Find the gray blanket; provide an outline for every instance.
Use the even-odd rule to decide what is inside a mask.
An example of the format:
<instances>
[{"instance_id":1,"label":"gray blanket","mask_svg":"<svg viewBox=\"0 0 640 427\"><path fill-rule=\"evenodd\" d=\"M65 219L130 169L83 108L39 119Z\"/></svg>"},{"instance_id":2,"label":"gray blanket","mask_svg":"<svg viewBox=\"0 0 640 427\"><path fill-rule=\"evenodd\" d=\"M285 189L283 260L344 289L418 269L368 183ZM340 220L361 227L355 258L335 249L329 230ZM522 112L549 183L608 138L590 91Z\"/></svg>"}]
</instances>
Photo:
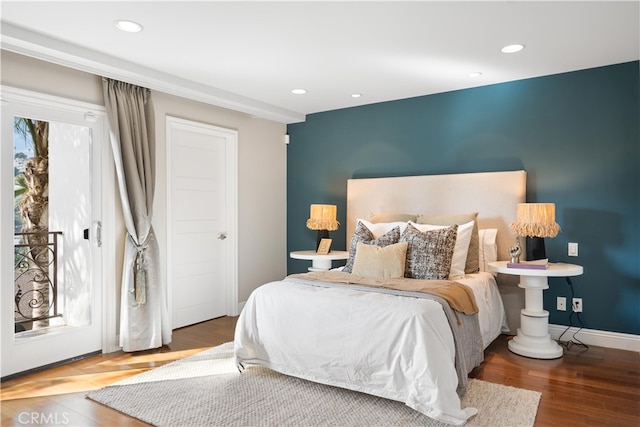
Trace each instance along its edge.
<instances>
[{"instance_id":1,"label":"gray blanket","mask_svg":"<svg viewBox=\"0 0 640 427\"><path fill-rule=\"evenodd\" d=\"M356 289L367 292L375 292L410 297L428 299L438 302L442 307L446 316L453 335L455 347L455 366L458 378L458 392L461 393L467 386L469 372L482 363L484 356L481 334L477 314L469 315L454 311L443 298L423 292L414 292L378 287L373 287L351 284L323 282L311 279L305 279L301 277L305 275L296 275L296 277L288 276L285 280L312 286Z\"/></svg>"}]
</instances>

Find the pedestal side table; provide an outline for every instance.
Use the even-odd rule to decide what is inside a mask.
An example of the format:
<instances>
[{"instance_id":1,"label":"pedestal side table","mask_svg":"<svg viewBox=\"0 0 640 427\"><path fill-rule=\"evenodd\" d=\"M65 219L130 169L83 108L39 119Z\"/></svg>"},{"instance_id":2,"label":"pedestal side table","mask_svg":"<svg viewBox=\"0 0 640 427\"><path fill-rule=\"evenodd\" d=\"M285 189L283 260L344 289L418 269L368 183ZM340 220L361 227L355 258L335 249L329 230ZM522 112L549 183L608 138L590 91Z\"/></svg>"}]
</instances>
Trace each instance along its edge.
<instances>
[{"instance_id":1,"label":"pedestal side table","mask_svg":"<svg viewBox=\"0 0 640 427\"><path fill-rule=\"evenodd\" d=\"M577 276L583 274L583 267L578 265L562 263L549 263L547 269L512 268L507 266L508 261L489 262L489 269L493 272L520 276L519 288L525 288L525 305L520 314L521 324L517 331L517 335L510 340L508 344L509 351L527 357L542 359L553 359L562 357L563 349L555 341L550 338L548 318L550 313L543 309L543 291L548 288L548 277L564 277Z\"/></svg>"}]
</instances>

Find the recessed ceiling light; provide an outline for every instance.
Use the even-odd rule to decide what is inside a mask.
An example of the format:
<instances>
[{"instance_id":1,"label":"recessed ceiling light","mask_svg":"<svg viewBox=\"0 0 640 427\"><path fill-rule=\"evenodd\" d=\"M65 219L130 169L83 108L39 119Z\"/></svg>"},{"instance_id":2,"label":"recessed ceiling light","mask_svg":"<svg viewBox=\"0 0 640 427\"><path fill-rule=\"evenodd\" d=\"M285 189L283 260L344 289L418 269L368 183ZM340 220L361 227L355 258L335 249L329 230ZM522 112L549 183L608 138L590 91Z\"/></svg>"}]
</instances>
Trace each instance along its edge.
<instances>
[{"instance_id":1,"label":"recessed ceiling light","mask_svg":"<svg viewBox=\"0 0 640 427\"><path fill-rule=\"evenodd\" d=\"M295 89L291 90L291 93L299 95L306 94L307 92L307 90L303 89Z\"/></svg>"},{"instance_id":2,"label":"recessed ceiling light","mask_svg":"<svg viewBox=\"0 0 640 427\"><path fill-rule=\"evenodd\" d=\"M356 98L358 98L362 96L363 95L359 93L355 93L351 95L351 97Z\"/></svg>"},{"instance_id":3,"label":"recessed ceiling light","mask_svg":"<svg viewBox=\"0 0 640 427\"><path fill-rule=\"evenodd\" d=\"M136 22L128 20L117 20L114 24L118 29L125 32L136 33L142 31L143 27L142 25Z\"/></svg>"},{"instance_id":4,"label":"recessed ceiling light","mask_svg":"<svg viewBox=\"0 0 640 427\"><path fill-rule=\"evenodd\" d=\"M483 75L483 73L481 72L473 72L468 74L469 77L479 77Z\"/></svg>"},{"instance_id":5,"label":"recessed ceiling light","mask_svg":"<svg viewBox=\"0 0 640 427\"><path fill-rule=\"evenodd\" d=\"M524 49L524 45L520 44L511 44L513 45L508 45L502 48L501 51L503 53L515 53L520 51Z\"/></svg>"}]
</instances>

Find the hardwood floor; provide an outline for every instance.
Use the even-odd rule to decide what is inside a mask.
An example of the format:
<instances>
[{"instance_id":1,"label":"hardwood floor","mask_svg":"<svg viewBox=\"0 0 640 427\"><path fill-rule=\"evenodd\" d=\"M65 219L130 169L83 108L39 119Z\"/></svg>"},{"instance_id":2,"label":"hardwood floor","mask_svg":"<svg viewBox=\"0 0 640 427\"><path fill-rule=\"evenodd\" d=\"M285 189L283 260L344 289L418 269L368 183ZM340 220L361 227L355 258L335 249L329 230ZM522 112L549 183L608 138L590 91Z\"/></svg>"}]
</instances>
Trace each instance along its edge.
<instances>
[{"instance_id":1,"label":"hardwood floor","mask_svg":"<svg viewBox=\"0 0 640 427\"><path fill-rule=\"evenodd\" d=\"M0 395L2 416L0 426L33 426L37 425L78 426L147 426L147 424L85 398L86 392L100 388L128 377L196 353L213 346L232 341L237 318L224 317L183 328L174 331L172 343L159 349L134 353L117 352L104 355L99 355L41 372L2 382Z\"/></svg>"},{"instance_id":2,"label":"hardwood floor","mask_svg":"<svg viewBox=\"0 0 640 427\"><path fill-rule=\"evenodd\" d=\"M511 353L507 348L509 337L502 335L485 350L485 362L471 373L472 377L492 382L542 392L535 426L640 426L640 353L592 346L586 349L574 345L566 349L562 358L553 360L542 360L526 358Z\"/></svg>"},{"instance_id":3,"label":"hardwood floor","mask_svg":"<svg viewBox=\"0 0 640 427\"><path fill-rule=\"evenodd\" d=\"M535 426L640 426L640 353L596 347L592 347L587 350L574 346L565 351L563 358L554 360L539 360L520 357L506 350L509 337L501 336L485 351L485 362L471 373L472 377L488 381L542 392ZM97 356L52 369L3 382L1 392L2 426L49 425L82 426L145 426L148 425L83 397L87 391L99 388L127 377L232 340L236 318L224 317L174 331L174 343L161 349L132 354L121 352Z\"/></svg>"}]
</instances>

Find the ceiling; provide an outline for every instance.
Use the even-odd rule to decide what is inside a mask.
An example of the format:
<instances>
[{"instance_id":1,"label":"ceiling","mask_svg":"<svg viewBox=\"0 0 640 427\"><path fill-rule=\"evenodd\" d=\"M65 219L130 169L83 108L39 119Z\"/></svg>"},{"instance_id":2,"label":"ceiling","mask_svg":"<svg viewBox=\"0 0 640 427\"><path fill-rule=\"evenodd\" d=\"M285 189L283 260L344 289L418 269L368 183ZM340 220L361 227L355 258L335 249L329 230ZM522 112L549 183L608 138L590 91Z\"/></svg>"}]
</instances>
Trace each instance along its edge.
<instances>
[{"instance_id":1,"label":"ceiling","mask_svg":"<svg viewBox=\"0 0 640 427\"><path fill-rule=\"evenodd\" d=\"M640 59L639 1L614 2L482 1L336 2L157 1L122 2L1 1L2 48L86 71L285 123L302 122L307 114L620 63ZM116 19L134 20L145 28L141 33L124 33L113 27ZM512 55L499 52L503 46L514 43L525 44L525 49ZM291 89L306 88L305 95L292 94ZM471 72L482 72L481 77L469 77ZM354 92L363 96L353 99Z\"/></svg>"}]
</instances>

